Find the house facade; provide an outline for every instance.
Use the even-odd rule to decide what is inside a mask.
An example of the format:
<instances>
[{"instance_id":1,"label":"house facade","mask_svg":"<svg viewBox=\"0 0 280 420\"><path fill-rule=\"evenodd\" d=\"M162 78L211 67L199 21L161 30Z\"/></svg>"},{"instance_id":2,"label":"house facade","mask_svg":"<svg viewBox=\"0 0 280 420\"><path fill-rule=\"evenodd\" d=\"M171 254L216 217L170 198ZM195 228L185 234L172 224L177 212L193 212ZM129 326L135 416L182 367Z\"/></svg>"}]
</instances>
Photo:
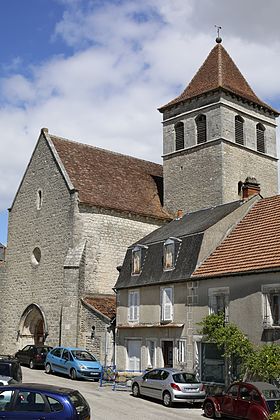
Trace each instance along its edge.
<instances>
[{"instance_id":1,"label":"house facade","mask_svg":"<svg viewBox=\"0 0 280 420\"><path fill-rule=\"evenodd\" d=\"M206 342L200 332L199 323L210 313L224 312L226 321L234 322L245 332L253 343L259 344L278 340L278 310L279 283L277 279L280 262L277 237L279 229L277 217L273 217L274 211L278 214L278 198L275 120L279 113L259 99L252 90L222 45L218 42L183 93L160 109L163 114L163 134L164 152L163 159L165 208L173 214L176 209L182 209L177 218L129 247L116 285L117 297L117 322L116 326L117 362L119 369L143 370L150 366L166 366L181 367L195 372L205 381L223 382L225 378L225 368L221 355L214 345ZM220 272L216 267L215 256L219 256ZM265 263L267 253L273 248L271 258ZM224 243L228 253L225 260ZM235 248L235 259L231 252ZM239 241L236 246L236 234ZM233 260L235 265L229 268Z\"/></svg>"},{"instance_id":2,"label":"house facade","mask_svg":"<svg viewBox=\"0 0 280 420\"><path fill-rule=\"evenodd\" d=\"M7 280L0 285L5 298L1 305L1 319L0 352L12 353L30 343L83 347L94 352L101 361L111 363L114 358L112 322L115 316L115 295L112 289L119 274L116 267L121 264L128 245L166 222L169 218L162 205L162 169L159 165L63 139L49 134L47 129L42 129L40 136L9 213L8 242L5 265ZM134 201L132 191L144 189L146 194Z\"/></svg>"}]
</instances>

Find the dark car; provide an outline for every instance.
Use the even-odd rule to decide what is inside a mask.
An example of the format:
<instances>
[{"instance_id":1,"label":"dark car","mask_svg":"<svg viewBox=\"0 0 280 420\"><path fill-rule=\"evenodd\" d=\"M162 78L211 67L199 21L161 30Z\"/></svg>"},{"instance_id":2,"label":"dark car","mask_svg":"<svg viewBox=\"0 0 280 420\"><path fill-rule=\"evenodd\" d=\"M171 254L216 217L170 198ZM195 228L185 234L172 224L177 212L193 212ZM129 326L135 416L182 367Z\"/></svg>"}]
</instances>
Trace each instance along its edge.
<instances>
[{"instance_id":1,"label":"dark car","mask_svg":"<svg viewBox=\"0 0 280 420\"><path fill-rule=\"evenodd\" d=\"M76 390L57 386L38 384L17 384L19 385L5 386L0 388L0 418L20 420L31 420L35 419L54 420L90 420L90 408L84 397Z\"/></svg>"},{"instance_id":2,"label":"dark car","mask_svg":"<svg viewBox=\"0 0 280 420\"><path fill-rule=\"evenodd\" d=\"M51 346L42 346L30 345L26 345L23 349L19 350L15 355L15 357L19 360L22 365L27 365L32 369L35 367L44 367L46 356L49 351L53 349L52 348Z\"/></svg>"},{"instance_id":3,"label":"dark car","mask_svg":"<svg viewBox=\"0 0 280 420\"><path fill-rule=\"evenodd\" d=\"M209 396L205 399L203 406L205 416L208 418L223 417L223 416L251 420L268 420L271 413L272 413L276 410L276 406L280 403L280 392L274 385L264 382L235 382L228 387L227 391L222 393L221 395Z\"/></svg>"},{"instance_id":4,"label":"dark car","mask_svg":"<svg viewBox=\"0 0 280 420\"><path fill-rule=\"evenodd\" d=\"M140 376L133 378L132 383L132 392L133 396L137 397L141 395L161 400L164 406L170 406L176 402L183 403L183 402L190 403L198 403L202 405L206 394L205 393L204 385L196 379L195 374L181 371L177 369L169 368L160 368L156 369L153 369Z\"/></svg>"},{"instance_id":5,"label":"dark car","mask_svg":"<svg viewBox=\"0 0 280 420\"><path fill-rule=\"evenodd\" d=\"M17 381L17 382L21 382L22 380L22 372L19 360L13 356L9 355L0 355L0 375L2 376L11 377Z\"/></svg>"}]
</instances>

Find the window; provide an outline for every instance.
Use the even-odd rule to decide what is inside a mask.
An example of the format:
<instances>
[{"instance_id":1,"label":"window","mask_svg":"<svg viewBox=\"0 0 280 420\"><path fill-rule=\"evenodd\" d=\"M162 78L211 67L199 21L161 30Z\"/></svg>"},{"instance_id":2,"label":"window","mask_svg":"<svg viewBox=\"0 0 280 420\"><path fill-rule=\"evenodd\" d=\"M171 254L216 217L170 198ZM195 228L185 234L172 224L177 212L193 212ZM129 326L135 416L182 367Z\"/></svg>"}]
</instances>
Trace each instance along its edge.
<instances>
[{"instance_id":1,"label":"window","mask_svg":"<svg viewBox=\"0 0 280 420\"><path fill-rule=\"evenodd\" d=\"M41 252L40 248L36 247L33 251L31 256L31 260L32 264L34 267L38 266L41 260Z\"/></svg>"},{"instance_id":2,"label":"window","mask_svg":"<svg viewBox=\"0 0 280 420\"><path fill-rule=\"evenodd\" d=\"M164 263L164 269L167 270L173 269L175 264L174 262L175 250L175 245L173 240L169 239L164 243L164 260L163 265Z\"/></svg>"},{"instance_id":3,"label":"window","mask_svg":"<svg viewBox=\"0 0 280 420\"><path fill-rule=\"evenodd\" d=\"M63 410L63 406L60 402L55 399L51 397L47 396L47 399L48 401L52 412L62 411Z\"/></svg>"},{"instance_id":4,"label":"window","mask_svg":"<svg viewBox=\"0 0 280 420\"><path fill-rule=\"evenodd\" d=\"M147 340L147 344L148 358L148 364L147 362L148 367L155 367L156 365L156 344L155 340Z\"/></svg>"},{"instance_id":5,"label":"window","mask_svg":"<svg viewBox=\"0 0 280 420\"><path fill-rule=\"evenodd\" d=\"M134 322L139 320L139 291L137 290L132 290L134 291L129 291L128 296L128 320L130 321L134 321Z\"/></svg>"},{"instance_id":6,"label":"window","mask_svg":"<svg viewBox=\"0 0 280 420\"><path fill-rule=\"evenodd\" d=\"M40 210L42 206L43 198L43 194L41 189L40 188L37 192L37 198L36 203L37 201L36 205L37 203L37 210Z\"/></svg>"},{"instance_id":7,"label":"window","mask_svg":"<svg viewBox=\"0 0 280 420\"><path fill-rule=\"evenodd\" d=\"M177 122L179 123L175 124L175 138L176 150L179 150L184 149L184 126L183 122Z\"/></svg>"},{"instance_id":8,"label":"window","mask_svg":"<svg viewBox=\"0 0 280 420\"><path fill-rule=\"evenodd\" d=\"M132 250L132 274L137 275L135 274L140 274L141 270L141 247L137 246Z\"/></svg>"},{"instance_id":9,"label":"window","mask_svg":"<svg viewBox=\"0 0 280 420\"><path fill-rule=\"evenodd\" d=\"M169 322L173 320L173 288L171 287L161 288L161 321L165 322L167 321Z\"/></svg>"},{"instance_id":10,"label":"window","mask_svg":"<svg viewBox=\"0 0 280 420\"><path fill-rule=\"evenodd\" d=\"M257 151L264 153L265 153L265 128L262 124L258 123L256 127L257 148Z\"/></svg>"},{"instance_id":11,"label":"window","mask_svg":"<svg viewBox=\"0 0 280 420\"><path fill-rule=\"evenodd\" d=\"M184 340L178 340L178 363L185 363L186 361L186 341Z\"/></svg>"},{"instance_id":12,"label":"window","mask_svg":"<svg viewBox=\"0 0 280 420\"><path fill-rule=\"evenodd\" d=\"M203 143L207 141L207 137L206 120L206 116L204 115L199 115L196 119L197 138L197 144L199 144Z\"/></svg>"},{"instance_id":13,"label":"window","mask_svg":"<svg viewBox=\"0 0 280 420\"><path fill-rule=\"evenodd\" d=\"M225 317L225 321L228 321L228 310L229 292L229 288L225 287L221 288L217 288L209 289L208 293L209 299L209 308L210 314L212 313L217 314L224 313Z\"/></svg>"},{"instance_id":14,"label":"window","mask_svg":"<svg viewBox=\"0 0 280 420\"><path fill-rule=\"evenodd\" d=\"M264 298L264 327L271 327L280 326L280 284L276 284L274 285L267 285L262 287L263 294Z\"/></svg>"},{"instance_id":15,"label":"window","mask_svg":"<svg viewBox=\"0 0 280 420\"><path fill-rule=\"evenodd\" d=\"M244 122L243 118L238 115L236 116L235 117L235 142L242 145L244 144L244 133L243 128Z\"/></svg>"}]
</instances>

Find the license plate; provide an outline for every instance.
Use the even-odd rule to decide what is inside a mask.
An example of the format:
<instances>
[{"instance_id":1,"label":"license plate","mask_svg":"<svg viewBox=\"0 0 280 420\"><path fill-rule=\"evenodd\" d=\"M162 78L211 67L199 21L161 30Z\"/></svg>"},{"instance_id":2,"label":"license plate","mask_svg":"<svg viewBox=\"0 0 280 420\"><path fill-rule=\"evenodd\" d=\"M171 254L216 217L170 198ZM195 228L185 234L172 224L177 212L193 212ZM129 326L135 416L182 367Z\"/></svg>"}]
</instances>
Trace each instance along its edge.
<instances>
[{"instance_id":1,"label":"license plate","mask_svg":"<svg viewBox=\"0 0 280 420\"><path fill-rule=\"evenodd\" d=\"M185 388L185 391L190 392L197 392L198 390L199 389L189 388Z\"/></svg>"},{"instance_id":2,"label":"license plate","mask_svg":"<svg viewBox=\"0 0 280 420\"><path fill-rule=\"evenodd\" d=\"M93 376L97 376L99 374L97 373L91 372L90 375Z\"/></svg>"}]
</instances>

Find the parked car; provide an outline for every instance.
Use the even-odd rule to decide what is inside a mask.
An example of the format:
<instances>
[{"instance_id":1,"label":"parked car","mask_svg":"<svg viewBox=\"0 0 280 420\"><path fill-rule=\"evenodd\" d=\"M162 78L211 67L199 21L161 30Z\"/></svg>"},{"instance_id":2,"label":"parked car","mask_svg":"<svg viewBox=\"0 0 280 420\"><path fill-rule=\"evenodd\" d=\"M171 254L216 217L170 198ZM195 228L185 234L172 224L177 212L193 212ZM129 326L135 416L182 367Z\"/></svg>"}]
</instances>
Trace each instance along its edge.
<instances>
[{"instance_id":1,"label":"parked car","mask_svg":"<svg viewBox=\"0 0 280 420\"><path fill-rule=\"evenodd\" d=\"M9 355L0 355L0 375L12 377L14 379L18 382L22 382L22 370L18 359L13 356Z\"/></svg>"},{"instance_id":2,"label":"parked car","mask_svg":"<svg viewBox=\"0 0 280 420\"><path fill-rule=\"evenodd\" d=\"M90 408L84 397L76 390L57 386L38 384L17 384L19 385L5 386L0 388L0 417L7 419L33 420L33 419L56 420L90 420Z\"/></svg>"},{"instance_id":3,"label":"parked car","mask_svg":"<svg viewBox=\"0 0 280 420\"><path fill-rule=\"evenodd\" d=\"M197 403L202 404L205 398L205 386L197 380L194 374L171 368L160 368L158 369L153 369L140 376L133 378L132 383L132 392L133 396L138 397L142 395L162 400L164 406L170 406L174 403L178 402Z\"/></svg>"},{"instance_id":4,"label":"parked car","mask_svg":"<svg viewBox=\"0 0 280 420\"><path fill-rule=\"evenodd\" d=\"M268 420L271 413L275 411L276 404L280 404L280 391L274 385L263 382L235 382L229 386L227 390L220 395L208 396L205 400L203 406L204 413L207 418L212 418L224 416L250 420Z\"/></svg>"},{"instance_id":5,"label":"parked car","mask_svg":"<svg viewBox=\"0 0 280 420\"><path fill-rule=\"evenodd\" d=\"M16 384L19 382L17 381L13 378L9 376L6 376L0 375L0 386L11 385Z\"/></svg>"},{"instance_id":6,"label":"parked car","mask_svg":"<svg viewBox=\"0 0 280 420\"><path fill-rule=\"evenodd\" d=\"M40 367L38 366L44 367L46 355L53 347L49 346L26 345L24 348L16 352L15 357L19 360L22 365L27 365L32 369L35 367Z\"/></svg>"},{"instance_id":7,"label":"parked car","mask_svg":"<svg viewBox=\"0 0 280 420\"><path fill-rule=\"evenodd\" d=\"M101 373L102 367L100 363L96 358L96 357L84 349L74 348L56 347L50 351L47 355L45 362L45 369L46 373L50 373L55 372L69 375L73 380L80 378L99 380Z\"/></svg>"}]
</instances>

